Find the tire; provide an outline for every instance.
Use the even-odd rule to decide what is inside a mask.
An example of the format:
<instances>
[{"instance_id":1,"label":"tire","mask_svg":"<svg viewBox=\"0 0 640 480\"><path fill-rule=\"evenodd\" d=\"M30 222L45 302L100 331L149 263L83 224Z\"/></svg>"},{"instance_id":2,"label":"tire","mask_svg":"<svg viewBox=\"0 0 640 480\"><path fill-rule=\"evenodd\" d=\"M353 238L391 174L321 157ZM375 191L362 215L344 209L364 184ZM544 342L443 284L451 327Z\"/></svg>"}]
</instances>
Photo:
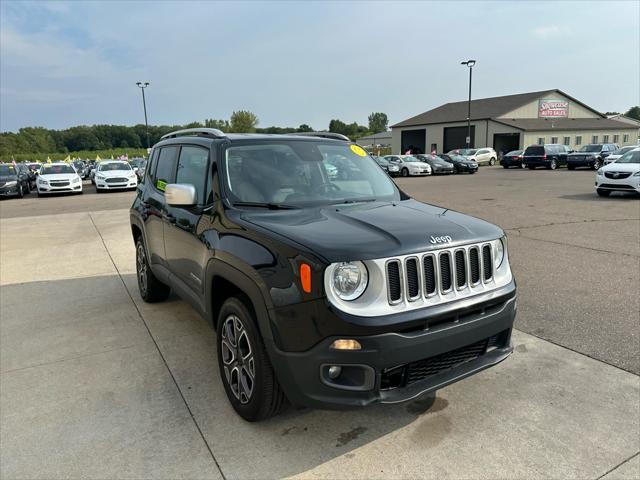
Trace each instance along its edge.
<instances>
[{"instance_id":1,"label":"tire","mask_svg":"<svg viewBox=\"0 0 640 480\"><path fill-rule=\"evenodd\" d=\"M24 195L23 187L21 183L19 183L18 186L18 197L20 198L24 198L25 193Z\"/></svg>"},{"instance_id":2,"label":"tire","mask_svg":"<svg viewBox=\"0 0 640 480\"><path fill-rule=\"evenodd\" d=\"M166 299L170 292L170 288L155 277L149 266L145 247L141 237L136 240L136 274L140 295L145 302L150 303L154 303L162 301Z\"/></svg>"},{"instance_id":3,"label":"tire","mask_svg":"<svg viewBox=\"0 0 640 480\"><path fill-rule=\"evenodd\" d=\"M602 163L602 160L598 158L598 159L595 160L594 163L591 168L593 169L591 170L597 170L601 167Z\"/></svg>"},{"instance_id":4,"label":"tire","mask_svg":"<svg viewBox=\"0 0 640 480\"><path fill-rule=\"evenodd\" d=\"M526 167L530 170L535 170L536 166L535 168L535 165L529 165Z\"/></svg>"},{"instance_id":5,"label":"tire","mask_svg":"<svg viewBox=\"0 0 640 480\"><path fill-rule=\"evenodd\" d=\"M520 167L521 169L525 169L526 168L526 164L525 163L521 163Z\"/></svg>"},{"instance_id":6,"label":"tire","mask_svg":"<svg viewBox=\"0 0 640 480\"><path fill-rule=\"evenodd\" d=\"M280 413L287 404L286 398L277 380L262 340L254 316L246 303L239 298L231 297L226 300L221 308L217 323L216 344L220 376L229 401L236 412L244 419L251 422L267 419Z\"/></svg>"},{"instance_id":7,"label":"tire","mask_svg":"<svg viewBox=\"0 0 640 480\"><path fill-rule=\"evenodd\" d=\"M567 169L572 171L575 170L575 166L573 165L568 164L567 167Z\"/></svg>"},{"instance_id":8,"label":"tire","mask_svg":"<svg viewBox=\"0 0 640 480\"><path fill-rule=\"evenodd\" d=\"M401 172L401 173L403 177L407 177L409 176L409 172L407 168L403 168Z\"/></svg>"},{"instance_id":9,"label":"tire","mask_svg":"<svg viewBox=\"0 0 640 480\"><path fill-rule=\"evenodd\" d=\"M558 162L554 159L552 159L549 164L548 169L552 170L556 170L558 166L557 163Z\"/></svg>"},{"instance_id":10,"label":"tire","mask_svg":"<svg viewBox=\"0 0 640 480\"><path fill-rule=\"evenodd\" d=\"M504 169L508 169L509 167L509 165L505 164L502 165Z\"/></svg>"},{"instance_id":11,"label":"tire","mask_svg":"<svg viewBox=\"0 0 640 480\"><path fill-rule=\"evenodd\" d=\"M611 191L610 190L598 189L600 188L596 189L598 195L602 197L608 197L611 193Z\"/></svg>"},{"instance_id":12,"label":"tire","mask_svg":"<svg viewBox=\"0 0 640 480\"><path fill-rule=\"evenodd\" d=\"M489 163L490 166L494 166L496 162L496 159L494 158L490 158Z\"/></svg>"}]
</instances>

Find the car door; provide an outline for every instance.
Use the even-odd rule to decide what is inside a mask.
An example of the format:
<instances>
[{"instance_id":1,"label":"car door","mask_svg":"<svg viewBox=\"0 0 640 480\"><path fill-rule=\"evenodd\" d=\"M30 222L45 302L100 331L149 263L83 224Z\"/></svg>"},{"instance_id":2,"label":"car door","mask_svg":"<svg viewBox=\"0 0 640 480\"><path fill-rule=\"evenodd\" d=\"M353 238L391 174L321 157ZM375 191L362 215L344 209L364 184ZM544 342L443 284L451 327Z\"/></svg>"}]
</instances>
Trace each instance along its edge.
<instances>
[{"instance_id":1,"label":"car door","mask_svg":"<svg viewBox=\"0 0 640 480\"><path fill-rule=\"evenodd\" d=\"M485 149L481 149L476 152L476 162L479 163L484 163L489 161L489 151Z\"/></svg>"},{"instance_id":2,"label":"car door","mask_svg":"<svg viewBox=\"0 0 640 480\"><path fill-rule=\"evenodd\" d=\"M182 145L178 159L175 183L193 185L197 193L197 205L192 207L180 207L167 205L164 217L164 235L165 253L169 268L174 277L200 297L202 296L204 285L204 269L208 252L208 248L198 236L198 225L202 217L203 213L212 202L210 164L210 149L197 145Z\"/></svg>"},{"instance_id":3,"label":"car door","mask_svg":"<svg viewBox=\"0 0 640 480\"><path fill-rule=\"evenodd\" d=\"M146 245L151 263L167 267L164 238L164 217L167 213L164 195L165 185L174 181L179 149L178 145L168 145L155 150L152 161L153 165L148 177L149 181L144 190L143 202L146 239Z\"/></svg>"}]
</instances>

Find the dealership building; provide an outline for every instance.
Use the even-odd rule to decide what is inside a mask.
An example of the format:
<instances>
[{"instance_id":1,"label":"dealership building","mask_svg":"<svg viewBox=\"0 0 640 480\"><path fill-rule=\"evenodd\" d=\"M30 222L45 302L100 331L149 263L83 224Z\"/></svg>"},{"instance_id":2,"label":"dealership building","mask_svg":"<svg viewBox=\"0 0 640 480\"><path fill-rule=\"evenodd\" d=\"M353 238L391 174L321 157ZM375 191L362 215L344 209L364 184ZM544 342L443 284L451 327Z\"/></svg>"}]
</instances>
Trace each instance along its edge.
<instances>
[{"instance_id":1,"label":"dealership building","mask_svg":"<svg viewBox=\"0 0 640 480\"><path fill-rule=\"evenodd\" d=\"M620 146L639 144L640 122L626 118L608 118L600 112L559 90L558 89L474 100L471 101L471 124L470 147L492 147L498 152L506 152L523 148L533 144L564 144L573 149L592 143L615 143ZM392 125L392 152L401 153L412 147L424 152L435 151L439 153L466 147L468 106L467 100L446 104Z\"/></svg>"}]
</instances>

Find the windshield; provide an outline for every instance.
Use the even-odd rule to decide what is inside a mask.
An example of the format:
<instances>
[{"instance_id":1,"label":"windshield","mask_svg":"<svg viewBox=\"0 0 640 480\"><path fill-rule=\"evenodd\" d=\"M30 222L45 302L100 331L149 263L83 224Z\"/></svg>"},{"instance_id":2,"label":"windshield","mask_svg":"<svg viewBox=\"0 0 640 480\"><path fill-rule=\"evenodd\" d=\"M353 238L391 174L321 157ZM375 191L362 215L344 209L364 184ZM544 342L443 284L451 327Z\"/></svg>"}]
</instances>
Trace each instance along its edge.
<instances>
[{"instance_id":1,"label":"windshield","mask_svg":"<svg viewBox=\"0 0 640 480\"><path fill-rule=\"evenodd\" d=\"M40 175L57 174L71 174L76 173L73 168L69 165L65 164L58 165L46 165L42 167Z\"/></svg>"},{"instance_id":2,"label":"windshield","mask_svg":"<svg viewBox=\"0 0 640 480\"><path fill-rule=\"evenodd\" d=\"M579 152L600 152L601 150L601 146L599 145L586 145L581 148L580 148Z\"/></svg>"},{"instance_id":3,"label":"windshield","mask_svg":"<svg viewBox=\"0 0 640 480\"><path fill-rule=\"evenodd\" d=\"M615 162L615 164L636 163L640 163L640 150L635 150L626 153Z\"/></svg>"},{"instance_id":4,"label":"windshield","mask_svg":"<svg viewBox=\"0 0 640 480\"><path fill-rule=\"evenodd\" d=\"M629 147L624 147L620 148L613 152L612 153L611 155L622 155L631 150L638 147L632 146L627 146Z\"/></svg>"},{"instance_id":5,"label":"windshield","mask_svg":"<svg viewBox=\"0 0 640 480\"><path fill-rule=\"evenodd\" d=\"M74 165L76 169L79 169L84 167L84 163L82 162L74 162Z\"/></svg>"},{"instance_id":6,"label":"windshield","mask_svg":"<svg viewBox=\"0 0 640 480\"><path fill-rule=\"evenodd\" d=\"M385 201L399 200L399 193L394 184L389 178L361 148L356 145L302 141L284 141L275 143L250 144L230 147L226 150L224 167L226 175L225 187L232 203L252 203L256 206L281 204L286 206L299 208L308 206L334 204L349 202L378 200Z\"/></svg>"},{"instance_id":7,"label":"windshield","mask_svg":"<svg viewBox=\"0 0 640 480\"><path fill-rule=\"evenodd\" d=\"M389 165L390 162L387 160L381 157L376 157L374 158L377 163L381 165Z\"/></svg>"},{"instance_id":8,"label":"windshield","mask_svg":"<svg viewBox=\"0 0 640 480\"><path fill-rule=\"evenodd\" d=\"M108 163L100 164L98 168L99 171L108 171L127 170L131 170L131 168L129 164L125 162L112 162Z\"/></svg>"},{"instance_id":9,"label":"windshield","mask_svg":"<svg viewBox=\"0 0 640 480\"><path fill-rule=\"evenodd\" d=\"M421 160L427 162L432 163L435 165L448 166L448 162L447 162L440 157L436 155L418 155L417 157Z\"/></svg>"},{"instance_id":10,"label":"windshield","mask_svg":"<svg viewBox=\"0 0 640 480\"><path fill-rule=\"evenodd\" d=\"M0 175L5 176L12 175L16 175L16 171L14 165L9 165L3 164L1 165L0 166Z\"/></svg>"}]
</instances>

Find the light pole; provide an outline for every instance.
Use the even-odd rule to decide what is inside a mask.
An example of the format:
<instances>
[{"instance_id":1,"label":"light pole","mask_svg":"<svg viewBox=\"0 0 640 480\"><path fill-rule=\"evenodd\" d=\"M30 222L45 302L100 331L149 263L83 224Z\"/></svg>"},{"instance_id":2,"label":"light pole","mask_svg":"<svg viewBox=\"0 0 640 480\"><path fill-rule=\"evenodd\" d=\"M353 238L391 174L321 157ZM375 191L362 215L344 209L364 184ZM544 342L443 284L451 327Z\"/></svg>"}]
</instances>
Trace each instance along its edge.
<instances>
[{"instance_id":1,"label":"light pole","mask_svg":"<svg viewBox=\"0 0 640 480\"><path fill-rule=\"evenodd\" d=\"M149 82L137 82L136 85L141 89L142 93L143 104L145 121L145 127L147 143L147 149L150 148L148 125L147 117L146 104L145 94L144 90L149 86Z\"/></svg>"},{"instance_id":2,"label":"light pole","mask_svg":"<svg viewBox=\"0 0 640 480\"><path fill-rule=\"evenodd\" d=\"M461 62L461 65L466 65L469 69L469 88L468 105L467 128L466 148L469 149L471 140L471 129L470 118L471 106L472 72L473 67L477 61L471 59L465 62Z\"/></svg>"}]
</instances>

